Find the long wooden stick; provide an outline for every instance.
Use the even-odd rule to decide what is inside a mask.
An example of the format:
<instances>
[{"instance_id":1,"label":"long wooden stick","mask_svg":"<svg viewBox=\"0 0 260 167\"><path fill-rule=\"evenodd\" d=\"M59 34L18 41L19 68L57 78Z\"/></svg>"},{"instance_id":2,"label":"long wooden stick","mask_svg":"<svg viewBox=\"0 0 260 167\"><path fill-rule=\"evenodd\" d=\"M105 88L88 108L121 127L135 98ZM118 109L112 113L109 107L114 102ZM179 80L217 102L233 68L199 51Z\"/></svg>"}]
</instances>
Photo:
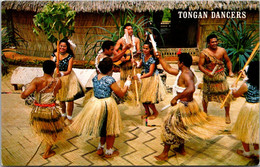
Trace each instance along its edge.
<instances>
[{"instance_id":1,"label":"long wooden stick","mask_svg":"<svg viewBox=\"0 0 260 167\"><path fill-rule=\"evenodd\" d=\"M139 97L137 84L137 80L135 80L135 90L136 94L137 104L139 104ZM136 73L135 67L132 63L132 67L134 71L134 75L135 77ZM133 53L131 49L130 50L131 55L132 61L133 59Z\"/></svg>"},{"instance_id":2,"label":"long wooden stick","mask_svg":"<svg viewBox=\"0 0 260 167\"><path fill-rule=\"evenodd\" d=\"M251 61L253 59L255 55L255 53L259 47L259 42L258 42L251 54L247 61L242 69L242 72ZM225 103L226 102L228 98L231 93L231 90L229 90L229 92L226 97L221 106L221 108L223 108ZM234 83L237 84L237 83L240 78L242 74L241 72L238 77Z\"/></svg>"},{"instance_id":3,"label":"long wooden stick","mask_svg":"<svg viewBox=\"0 0 260 167\"><path fill-rule=\"evenodd\" d=\"M57 62L58 66L56 71L58 75L59 73L59 40L57 40L57 54L56 59L57 57Z\"/></svg>"}]
</instances>

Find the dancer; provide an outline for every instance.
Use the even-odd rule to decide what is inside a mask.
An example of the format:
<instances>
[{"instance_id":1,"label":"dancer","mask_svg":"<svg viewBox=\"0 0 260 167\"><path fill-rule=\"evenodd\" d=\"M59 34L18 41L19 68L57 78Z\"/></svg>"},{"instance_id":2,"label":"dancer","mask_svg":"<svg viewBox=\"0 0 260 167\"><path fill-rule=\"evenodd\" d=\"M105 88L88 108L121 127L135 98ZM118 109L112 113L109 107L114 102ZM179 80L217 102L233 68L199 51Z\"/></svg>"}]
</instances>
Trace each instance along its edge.
<instances>
[{"instance_id":1,"label":"dancer","mask_svg":"<svg viewBox=\"0 0 260 167\"><path fill-rule=\"evenodd\" d=\"M218 133L219 130L223 127L217 118L215 119L208 117L206 113L202 111L193 97L193 93L195 92L195 83L196 85L195 75L190 69L192 62L192 58L189 54L185 53L179 54L178 66L179 70L172 67L168 64L161 58L161 55L158 51L158 59L165 71L173 75L179 74L176 79L178 84L174 87L177 94L171 101L171 108L169 108L170 112L167 114L166 118L163 123L162 128L162 139L164 143L164 147L163 152L159 155L154 158L159 161L163 161L168 159L168 153L172 144L180 154L185 155L184 142L186 140L198 137L205 139L209 138ZM181 73L178 73L180 69Z\"/></svg>"},{"instance_id":2,"label":"dancer","mask_svg":"<svg viewBox=\"0 0 260 167\"><path fill-rule=\"evenodd\" d=\"M149 42L145 42L143 46L143 54L141 55L141 59L142 59L138 65L139 67L143 66L144 70L144 75L138 74L135 76L133 76L133 79L137 80L138 78L141 82L141 96L140 100L143 105L145 109L145 113L146 114L141 117L143 119L148 117L151 120L157 118L158 114L159 114L155 106L155 103L158 103L163 100L166 94L166 89L163 84L161 78L157 69L157 65L155 57L154 58L153 48L152 44ZM149 108L153 111L153 114L150 113Z\"/></svg>"},{"instance_id":3,"label":"dancer","mask_svg":"<svg viewBox=\"0 0 260 167\"><path fill-rule=\"evenodd\" d=\"M118 40L115 46L114 51L114 55L118 55L120 52L119 53L120 48L124 48L127 44L128 46L127 40L128 42L127 36L131 37L130 38L131 49L128 50L125 54L120 60L120 65L119 63L120 71L120 85L122 88L126 80L129 75L131 76L135 75L133 72L135 67L133 67L133 65L131 61L132 58L130 50L132 51L133 55L133 56L136 60L139 59L140 51L140 39L134 36L133 32L133 28L131 24L130 23L126 23L123 28L124 30L126 29L128 34L126 34L121 38ZM133 105L137 104L137 95L135 94L139 92L137 91L136 93L136 85L138 89L139 87L140 89L140 84L134 85L136 84L132 84L123 100L127 102L129 105ZM140 70L136 69L136 73L140 73Z\"/></svg>"},{"instance_id":4,"label":"dancer","mask_svg":"<svg viewBox=\"0 0 260 167\"><path fill-rule=\"evenodd\" d=\"M55 155L55 151L51 149L53 145L58 141L64 138L65 125L60 113L57 107L56 109L55 96L61 87L61 81L58 77L54 79L52 76L56 66L54 62L50 60L48 60L43 63L43 68L44 74L42 77L38 77L34 78L25 91L21 93L21 98L25 99L27 97L32 93L35 92L36 101L34 101L33 108L30 115L30 124L35 132L46 144L46 148L44 153L42 157L46 159L54 155Z\"/></svg>"},{"instance_id":5,"label":"dancer","mask_svg":"<svg viewBox=\"0 0 260 167\"><path fill-rule=\"evenodd\" d=\"M204 73L203 80L203 96L202 101L204 112L207 113L207 110L208 102L213 101L221 103L223 102L229 91L229 86L226 79L224 64L223 59L225 59L229 72L229 76L233 78L234 75L232 71L232 64L229 58L225 49L218 46L218 42L217 36L213 34L214 35L209 35L207 38L208 48L205 49L201 52L198 66L199 66L200 71ZM230 98L226 101L225 106L225 112L226 124L230 124L231 123L229 111L230 111L230 104L231 98ZM215 69L213 68L217 68L214 74L210 73Z\"/></svg>"},{"instance_id":6,"label":"dancer","mask_svg":"<svg viewBox=\"0 0 260 167\"><path fill-rule=\"evenodd\" d=\"M100 73L100 69L99 71L98 67L100 60L106 57L110 57L112 60L114 62L119 60L131 46L131 44L126 45L121 52L117 55L113 55L114 47L115 43L113 41L107 40L105 41L104 41L101 47L101 51L100 52L97 56L95 60L96 73L98 74ZM93 88L86 93L83 101L83 105L85 105L90 98L94 95ZM114 97L117 103L118 104L122 103L122 100L113 93L112 92L113 99ZM109 74L112 75L112 74L113 73ZM114 67L113 70L114 72Z\"/></svg>"},{"instance_id":7,"label":"dancer","mask_svg":"<svg viewBox=\"0 0 260 167\"><path fill-rule=\"evenodd\" d=\"M122 126L121 117L117 105L115 101L111 96L113 90L119 97L123 97L131 83L130 76L122 89L118 86L114 78L109 75L112 71L113 63L110 57L106 57L100 61L98 67L101 73L97 75L92 79L93 83L94 91L94 95L87 103L83 108L81 112L75 117L75 121L70 126L72 130L84 137L90 137L88 136L97 137L101 137L99 145L97 149L97 155L104 155L104 147L106 142L105 158L113 157L119 155L119 152L113 150L113 146L115 139L120 133Z\"/></svg>"},{"instance_id":8,"label":"dancer","mask_svg":"<svg viewBox=\"0 0 260 167\"><path fill-rule=\"evenodd\" d=\"M101 47L102 48L100 52L102 53L98 54L95 60L95 65L98 72L99 72L98 67L98 66L100 59L107 57L110 57L111 58L113 62L115 62L119 60L123 57L125 53L131 46L131 44L129 44L125 45L120 53L116 55L114 53L114 47L115 43L113 41L108 40L104 41Z\"/></svg>"},{"instance_id":9,"label":"dancer","mask_svg":"<svg viewBox=\"0 0 260 167\"><path fill-rule=\"evenodd\" d=\"M79 81L75 73L72 69L74 57L73 51L72 50L70 44L67 39L62 39L59 44L60 51L59 52L59 65L57 65L59 68L59 74L53 73L58 77L60 77L62 82L62 86L58 93L57 94L57 100L59 100L61 108L62 108L62 117L64 117L64 119L68 119L71 124L72 122L72 117L74 106L74 100L84 96L84 89L79 82ZM55 49L54 52L51 56L52 60L56 62L57 62L57 53ZM66 106L65 102L67 102L67 114L66 111Z\"/></svg>"},{"instance_id":10,"label":"dancer","mask_svg":"<svg viewBox=\"0 0 260 167\"><path fill-rule=\"evenodd\" d=\"M243 106L242 106L236 121L233 128L232 127L232 132L236 135L237 139L241 140L244 150L237 150L237 153L248 158L252 156L255 156L259 158L259 61L254 61L249 64L249 68L247 74L248 79L245 84L243 81L243 83L239 89L232 89L232 94L234 97L238 97L244 94L245 94L245 97L246 101ZM249 145L253 143L254 149L254 151L250 151Z\"/></svg>"}]
</instances>

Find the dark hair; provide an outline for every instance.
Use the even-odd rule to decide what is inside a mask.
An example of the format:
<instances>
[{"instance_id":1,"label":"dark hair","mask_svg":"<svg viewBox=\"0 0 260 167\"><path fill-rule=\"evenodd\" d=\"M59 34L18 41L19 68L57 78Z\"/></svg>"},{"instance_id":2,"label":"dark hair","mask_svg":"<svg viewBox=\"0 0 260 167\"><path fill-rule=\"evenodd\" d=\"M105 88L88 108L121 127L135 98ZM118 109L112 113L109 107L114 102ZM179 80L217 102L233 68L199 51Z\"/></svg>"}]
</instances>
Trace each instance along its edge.
<instances>
[{"instance_id":1,"label":"dark hair","mask_svg":"<svg viewBox=\"0 0 260 167\"><path fill-rule=\"evenodd\" d=\"M147 40L144 42L144 45L148 45L150 49L150 53L155 60L156 61L155 64L156 65L160 64L159 63L159 61L157 57L155 57L153 48L152 43Z\"/></svg>"},{"instance_id":2,"label":"dark hair","mask_svg":"<svg viewBox=\"0 0 260 167\"><path fill-rule=\"evenodd\" d=\"M54 71L54 70L56 67L56 65L54 61L50 60L45 60L47 61L44 61L43 65L43 69L44 73L49 74L51 75Z\"/></svg>"},{"instance_id":3,"label":"dark hair","mask_svg":"<svg viewBox=\"0 0 260 167\"><path fill-rule=\"evenodd\" d=\"M112 45L113 47L115 44L113 41L107 40L103 42L102 47L101 47L104 52L106 48L108 51Z\"/></svg>"},{"instance_id":4,"label":"dark hair","mask_svg":"<svg viewBox=\"0 0 260 167\"><path fill-rule=\"evenodd\" d=\"M107 57L105 57L101 62L100 60L98 67L101 73L106 74L110 71L111 71L113 66L113 62L111 58Z\"/></svg>"},{"instance_id":5,"label":"dark hair","mask_svg":"<svg viewBox=\"0 0 260 167\"><path fill-rule=\"evenodd\" d=\"M59 43L63 43L62 42L66 43L67 49L67 51L65 51L74 57L74 54L71 48L70 43L69 43L67 38L65 38L59 41ZM53 53L57 52L57 50L56 48L53 52Z\"/></svg>"},{"instance_id":6,"label":"dark hair","mask_svg":"<svg viewBox=\"0 0 260 167\"><path fill-rule=\"evenodd\" d=\"M153 57L154 56L154 52L153 48L152 43L147 40L144 42L144 45L148 45L150 49L150 53Z\"/></svg>"},{"instance_id":7,"label":"dark hair","mask_svg":"<svg viewBox=\"0 0 260 167\"><path fill-rule=\"evenodd\" d=\"M207 43L210 43L210 39L214 38L218 39L216 35L214 34L210 34L209 36L208 34L206 41L207 39Z\"/></svg>"},{"instance_id":8,"label":"dark hair","mask_svg":"<svg viewBox=\"0 0 260 167\"><path fill-rule=\"evenodd\" d=\"M249 66L247 74L248 78L249 78L247 82L254 86L257 86L255 87L259 88L259 61L254 61L250 63Z\"/></svg>"},{"instance_id":9,"label":"dark hair","mask_svg":"<svg viewBox=\"0 0 260 167\"><path fill-rule=\"evenodd\" d=\"M123 30L126 29L127 26L131 26L133 28L131 23L127 23L123 26Z\"/></svg>"},{"instance_id":10,"label":"dark hair","mask_svg":"<svg viewBox=\"0 0 260 167\"><path fill-rule=\"evenodd\" d=\"M186 67L190 67L192 64L192 56L188 53L182 53L178 55L179 59L179 62L184 64Z\"/></svg>"}]
</instances>

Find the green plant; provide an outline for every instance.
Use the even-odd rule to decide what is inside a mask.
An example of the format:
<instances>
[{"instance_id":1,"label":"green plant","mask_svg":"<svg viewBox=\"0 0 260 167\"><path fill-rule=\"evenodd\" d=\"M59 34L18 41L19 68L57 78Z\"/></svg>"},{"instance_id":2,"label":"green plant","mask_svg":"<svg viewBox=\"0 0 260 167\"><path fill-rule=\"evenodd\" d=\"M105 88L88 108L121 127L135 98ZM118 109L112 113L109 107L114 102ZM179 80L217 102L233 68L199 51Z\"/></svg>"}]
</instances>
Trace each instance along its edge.
<instances>
[{"instance_id":1,"label":"green plant","mask_svg":"<svg viewBox=\"0 0 260 167\"><path fill-rule=\"evenodd\" d=\"M39 35L39 31L37 30L43 31L46 36L47 34L47 39L52 43L54 43L60 40L65 37L69 37L74 33L74 29L75 19L76 12L70 9L68 3L61 2L57 3L53 2L49 2L48 4L44 6L42 11L34 16L33 22L38 29L34 28L33 27L33 32L38 35Z\"/></svg>"},{"instance_id":2,"label":"green plant","mask_svg":"<svg viewBox=\"0 0 260 167\"><path fill-rule=\"evenodd\" d=\"M149 19L145 18L145 16L143 16L138 19L136 19L136 15L130 10L127 9L126 11L120 11L119 14L119 18L120 16L119 24L114 14L110 12L105 14L103 21L105 21L107 17L106 15L108 14L112 17L116 30L117 31L112 32L109 30L103 27L98 26L94 26L88 29L86 33L86 42L84 46L85 52L85 58L89 55L91 55L88 60L89 61L94 58L96 57L98 52L101 48L102 43L106 40L110 40L114 42L115 42L121 38L124 34L123 26L127 23L131 23L133 28L134 35L140 39L141 40L141 44L142 46L144 42L145 32L150 30L149 29L159 32L161 39L163 40L159 30L154 27L146 27L146 25L150 24L150 23ZM100 34L96 34L94 35L89 32L94 29L98 29L102 30L108 34L109 35Z\"/></svg>"},{"instance_id":3,"label":"green plant","mask_svg":"<svg viewBox=\"0 0 260 167\"><path fill-rule=\"evenodd\" d=\"M21 54L21 53L13 49L14 48L18 46L20 46L20 44L25 44L23 45L27 46L27 44L24 38L21 37L18 30L14 28L3 27L1 30L1 41L2 39L1 46L2 47L1 54L1 65L2 75L4 75L8 74L8 66L9 64L7 59L4 54L6 52L12 52Z\"/></svg>"},{"instance_id":4,"label":"green plant","mask_svg":"<svg viewBox=\"0 0 260 167\"><path fill-rule=\"evenodd\" d=\"M219 45L224 48L225 48L232 63L233 71L238 71L243 68L252 51L255 46L255 45L259 40L259 32L256 31L256 24L246 25L246 21L230 19L225 23L223 27L218 26L218 30L213 32L214 33L218 36L220 41L221 41ZM257 53L257 56L253 59L259 59L259 55Z\"/></svg>"}]
</instances>

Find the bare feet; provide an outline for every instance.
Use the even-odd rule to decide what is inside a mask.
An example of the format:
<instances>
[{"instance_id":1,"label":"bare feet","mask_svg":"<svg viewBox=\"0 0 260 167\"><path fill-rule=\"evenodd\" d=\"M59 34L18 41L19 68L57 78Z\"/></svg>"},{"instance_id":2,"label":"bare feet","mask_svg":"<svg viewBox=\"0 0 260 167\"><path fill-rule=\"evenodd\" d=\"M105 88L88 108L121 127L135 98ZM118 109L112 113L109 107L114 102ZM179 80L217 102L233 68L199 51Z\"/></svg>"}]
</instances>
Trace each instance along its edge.
<instances>
[{"instance_id":1,"label":"bare feet","mask_svg":"<svg viewBox=\"0 0 260 167\"><path fill-rule=\"evenodd\" d=\"M111 155L107 154L105 154L105 158L111 158L119 155L119 151L117 150L113 151L113 153Z\"/></svg>"},{"instance_id":2,"label":"bare feet","mask_svg":"<svg viewBox=\"0 0 260 167\"><path fill-rule=\"evenodd\" d=\"M230 124L231 122L229 115L228 118L227 116L225 120L226 124Z\"/></svg>"},{"instance_id":3,"label":"bare feet","mask_svg":"<svg viewBox=\"0 0 260 167\"><path fill-rule=\"evenodd\" d=\"M150 116L149 119L149 120L153 120L157 118L158 114L154 114Z\"/></svg>"},{"instance_id":4,"label":"bare feet","mask_svg":"<svg viewBox=\"0 0 260 167\"><path fill-rule=\"evenodd\" d=\"M151 116L151 114L146 114L142 116L141 115L141 119L144 119Z\"/></svg>"},{"instance_id":5,"label":"bare feet","mask_svg":"<svg viewBox=\"0 0 260 167\"><path fill-rule=\"evenodd\" d=\"M165 154L161 153L160 155L156 156L153 157L158 161L164 161L168 160L168 154Z\"/></svg>"},{"instance_id":6,"label":"bare feet","mask_svg":"<svg viewBox=\"0 0 260 167\"><path fill-rule=\"evenodd\" d=\"M72 118L71 120L69 119L67 119L70 124L74 123L73 122Z\"/></svg>"},{"instance_id":7,"label":"bare feet","mask_svg":"<svg viewBox=\"0 0 260 167\"><path fill-rule=\"evenodd\" d=\"M44 153L42 157L45 159L49 159L48 158L53 156L57 153L55 151L51 150L47 153Z\"/></svg>"},{"instance_id":8,"label":"bare feet","mask_svg":"<svg viewBox=\"0 0 260 167\"><path fill-rule=\"evenodd\" d=\"M250 155L252 154L246 155L248 153L242 150L237 150L237 152L238 154L247 158L249 158L253 155Z\"/></svg>"},{"instance_id":9,"label":"bare feet","mask_svg":"<svg viewBox=\"0 0 260 167\"><path fill-rule=\"evenodd\" d=\"M183 148L175 148L174 150L184 156L186 155L185 149Z\"/></svg>"},{"instance_id":10,"label":"bare feet","mask_svg":"<svg viewBox=\"0 0 260 167\"><path fill-rule=\"evenodd\" d=\"M102 156L104 153L103 148L101 148L97 150L97 154L100 156Z\"/></svg>"}]
</instances>

